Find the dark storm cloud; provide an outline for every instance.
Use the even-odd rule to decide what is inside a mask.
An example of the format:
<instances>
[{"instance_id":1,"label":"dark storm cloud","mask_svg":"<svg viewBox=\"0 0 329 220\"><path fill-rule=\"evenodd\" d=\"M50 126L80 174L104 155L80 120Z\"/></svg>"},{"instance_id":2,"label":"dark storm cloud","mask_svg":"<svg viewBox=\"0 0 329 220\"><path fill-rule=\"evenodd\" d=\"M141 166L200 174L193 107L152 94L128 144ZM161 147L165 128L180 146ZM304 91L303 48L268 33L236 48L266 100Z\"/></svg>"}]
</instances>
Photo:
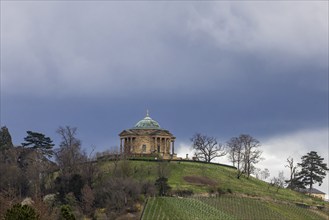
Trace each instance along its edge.
<instances>
[{"instance_id":1,"label":"dark storm cloud","mask_svg":"<svg viewBox=\"0 0 329 220\"><path fill-rule=\"evenodd\" d=\"M4 67L3 76L5 89L15 93L23 91L39 94L41 89L44 93L80 96L92 95L117 96L126 96L135 91L144 91L148 88L161 95L169 90L175 95L178 90L187 93L193 92L197 84L200 90L216 89L230 85L231 80L247 78L256 79L263 76L267 77L269 70L274 67L279 70L271 77L281 77L282 74L291 75L296 67L301 63L316 63L326 69L327 42L325 37L329 34L324 29L323 18L316 19L318 14L322 15L321 4L309 8L309 3L294 5L285 3L277 4L263 4L191 3L104 3L76 2L24 3L20 4L5 2L3 12L3 53ZM258 66L268 68L261 72L255 68ZM19 85L20 89L12 91L13 85ZM306 15L298 17L300 11L304 11ZM310 23L306 34L305 24ZM317 79L318 73L312 73ZM317 16L312 15L315 11Z\"/></svg>"}]
</instances>

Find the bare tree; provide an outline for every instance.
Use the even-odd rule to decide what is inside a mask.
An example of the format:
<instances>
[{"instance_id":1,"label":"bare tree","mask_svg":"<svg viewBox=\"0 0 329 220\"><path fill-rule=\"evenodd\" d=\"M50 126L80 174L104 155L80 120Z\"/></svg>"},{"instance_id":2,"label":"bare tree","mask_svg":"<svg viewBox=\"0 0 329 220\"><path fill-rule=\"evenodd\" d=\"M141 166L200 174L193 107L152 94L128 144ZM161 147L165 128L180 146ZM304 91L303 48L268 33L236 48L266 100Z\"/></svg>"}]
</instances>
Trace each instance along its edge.
<instances>
[{"instance_id":1,"label":"bare tree","mask_svg":"<svg viewBox=\"0 0 329 220\"><path fill-rule=\"evenodd\" d=\"M79 146L81 145L81 141L80 140L76 138L77 130L77 128L75 127L66 126L64 127L60 126L57 130L56 132L61 136L62 140L60 144L61 147Z\"/></svg>"},{"instance_id":2,"label":"bare tree","mask_svg":"<svg viewBox=\"0 0 329 220\"><path fill-rule=\"evenodd\" d=\"M262 152L256 148L260 147L260 142L256 139L249 135L243 134L239 136L239 139L244 149L243 159L244 161L244 172L245 174L246 172L248 179L250 175L252 170L252 166L260 161Z\"/></svg>"},{"instance_id":3,"label":"bare tree","mask_svg":"<svg viewBox=\"0 0 329 220\"><path fill-rule=\"evenodd\" d=\"M191 139L192 143L192 147L196 152L195 151L195 156L199 159L207 162L211 162L214 158L220 157L226 155L225 148L225 146L217 142L216 138L207 136L208 135L203 135L199 133L195 133Z\"/></svg>"},{"instance_id":4,"label":"bare tree","mask_svg":"<svg viewBox=\"0 0 329 220\"><path fill-rule=\"evenodd\" d=\"M254 174L257 179L261 179L261 169L259 168L254 168L252 173Z\"/></svg>"},{"instance_id":5,"label":"bare tree","mask_svg":"<svg viewBox=\"0 0 329 220\"><path fill-rule=\"evenodd\" d=\"M81 192L82 196L82 206L84 213L90 216L93 214L94 210L95 196L93 191L89 185L87 184L82 188Z\"/></svg>"},{"instance_id":6,"label":"bare tree","mask_svg":"<svg viewBox=\"0 0 329 220\"><path fill-rule=\"evenodd\" d=\"M265 169L261 171L261 178L262 180L266 180L270 175L270 173L268 169L266 167Z\"/></svg>"},{"instance_id":7,"label":"bare tree","mask_svg":"<svg viewBox=\"0 0 329 220\"><path fill-rule=\"evenodd\" d=\"M283 171L280 171L278 175L278 177L273 177L271 181L272 185L276 187L277 189L276 193L277 192L278 192L280 188L283 188L285 184L285 180Z\"/></svg>"},{"instance_id":8,"label":"bare tree","mask_svg":"<svg viewBox=\"0 0 329 220\"><path fill-rule=\"evenodd\" d=\"M141 188L141 184L133 178L129 177L116 177L105 175L101 178L99 180L95 186L94 190L95 196L95 203L104 204L108 212L112 212L117 214L121 212L125 207L131 206L140 198ZM111 219L117 219L112 217Z\"/></svg>"},{"instance_id":9,"label":"bare tree","mask_svg":"<svg viewBox=\"0 0 329 220\"><path fill-rule=\"evenodd\" d=\"M243 134L242 134L238 137L234 137L230 139L227 143L229 155L229 159L232 161L233 165L237 165L237 178L241 178L240 177L243 173L247 174L248 179L251 173L254 168L254 165L260 161L262 152L258 149L260 146L260 142L256 139L249 135Z\"/></svg>"},{"instance_id":10,"label":"bare tree","mask_svg":"<svg viewBox=\"0 0 329 220\"><path fill-rule=\"evenodd\" d=\"M93 152L94 152L96 148L95 146L91 146L91 150L88 156L86 156L83 152L83 162L80 166L83 170L83 172L81 173L83 177L86 181L89 186L91 187L93 182L94 182L94 179L98 177L100 171L98 166L97 163L94 162L95 158L94 156L93 158Z\"/></svg>"},{"instance_id":11,"label":"bare tree","mask_svg":"<svg viewBox=\"0 0 329 220\"><path fill-rule=\"evenodd\" d=\"M294 165L294 160L293 158L289 156L286 161L288 164L284 166L287 167L290 171L290 179L285 182L288 183L288 188L294 188L293 183L293 178L294 180L297 173L297 167L298 166Z\"/></svg>"},{"instance_id":12,"label":"bare tree","mask_svg":"<svg viewBox=\"0 0 329 220\"><path fill-rule=\"evenodd\" d=\"M62 142L61 140L60 146L56 153L56 159L63 174L64 175L70 175L78 172L80 167L79 164L80 164L86 161L86 156L84 152L82 152L81 147L81 141L78 139L76 137L77 128L68 126L64 126L66 127L59 127L57 131L57 133L61 136Z\"/></svg>"},{"instance_id":13,"label":"bare tree","mask_svg":"<svg viewBox=\"0 0 329 220\"><path fill-rule=\"evenodd\" d=\"M243 161L244 163L243 156L244 156L243 147L239 138L237 137L233 137L227 142L228 150L228 154L230 161L234 164L232 165L237 167L237 178L239 179L243 172L242 173Z\"/></svg>"}]
</instances>

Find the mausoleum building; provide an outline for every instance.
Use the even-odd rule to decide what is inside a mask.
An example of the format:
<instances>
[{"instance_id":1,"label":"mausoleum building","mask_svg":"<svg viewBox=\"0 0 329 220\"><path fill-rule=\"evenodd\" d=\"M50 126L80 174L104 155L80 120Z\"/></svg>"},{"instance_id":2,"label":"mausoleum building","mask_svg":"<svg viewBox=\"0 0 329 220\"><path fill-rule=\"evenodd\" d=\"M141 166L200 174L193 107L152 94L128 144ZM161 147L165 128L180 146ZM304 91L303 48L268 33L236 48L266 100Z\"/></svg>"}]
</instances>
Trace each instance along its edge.
<instances>
[{"instance_id":1,"label":"mausoleum building","mask_svg":"<svg viewBox=\"0 0 329 220\"><path fill-rule=\"evenodd\" d=\"M120 138L120 153L131 156L152 156L165 159L172 159L176 157L176 155L174 152L174 147L175 137L168 130L161 128L158 122L152 119L147 111L146 117L141 120L132 128L124 130L119 134Z\"/></svg>"}]
</instances>

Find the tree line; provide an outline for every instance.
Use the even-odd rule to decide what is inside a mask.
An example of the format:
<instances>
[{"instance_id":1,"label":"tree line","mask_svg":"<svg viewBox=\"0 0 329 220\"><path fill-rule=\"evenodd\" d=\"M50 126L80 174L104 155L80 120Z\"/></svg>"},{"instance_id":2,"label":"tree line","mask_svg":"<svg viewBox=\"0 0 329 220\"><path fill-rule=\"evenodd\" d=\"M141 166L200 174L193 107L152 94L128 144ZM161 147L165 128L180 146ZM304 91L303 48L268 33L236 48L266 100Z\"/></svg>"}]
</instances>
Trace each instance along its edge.
<instances>
[{"instance_id":1,"label":"tree line","mask_svg":"<svg viewBox=\"0 0 329 220\"><path fill-rule=\"evenodd\" d=\"M20 146L14 146L8 128L2 127L0 131L0 219L15 219L14 215L26 216L22 219L83 219L85 216L98 219L114 219L127 210L139 211L145 197L157 195L166 195L170 187L168 183L168 166L164 163L160 163L148 172L156 173L157 177L156 181L133 178L134 174L141 168L132 166L125 158L116 157L108 168L102 168L89 153L89 155L82 149L81 142L77 135L77 127L64 126L55 130L61 141L56 148L51 138L39 132L29 131ZM31 206L26 207L25 203Z\"/></svg>"},{"instance_id":2,"label":"tree line","mask_svg":"<svg viewBox=\"0 0 329 220\"><path fill-rule=\"evenodd\" d=\"M256 164L262 159L261 157L262 151L259 149L261 145L259 141L250 135L246 134L242 134L237 137L232 137L226 144L222 144L218 142L216 138L202 134L196 132L191 139L192 147L195 151L194 157L200 160L210 162L216 158L218 158L227 155L233 166L237 167L237 176L238 180L244 173L249 178L254 169Z\"/></svg>"},{"instance_id":3,"label":"tree line","mask_svg":"<svg viewBox=\"0 0 329 220\"><path fill-rule=\"evenodd\" d=\"M191 137L192 147L195 151L194 157L200 160L210 162L217 158L227 155L229 160L233 166L237 168L236 176L238 179L244 174L248 179L252 173L258 178L265 180L270 176L269 170L266 167L263 171L254 166L264 158L261 157L262 153L260 149L261 145L257 139L247 134L242 134L237 137L233 137L224 144L219 143L216 138L204 134L196 133ZM308 187L311 191L315 183L321 185L328 169L327 164L323 162L325 159L318 155L314 150L301 157L301 162L296 164L293 158L288 156L285 167L289 168L290 174L290 178L286 180L281 170L277 177L273 177L270 181L270 185L276 186L278 190L286 186L291 189L302 191Z\"/></svg>"}]
</instances>

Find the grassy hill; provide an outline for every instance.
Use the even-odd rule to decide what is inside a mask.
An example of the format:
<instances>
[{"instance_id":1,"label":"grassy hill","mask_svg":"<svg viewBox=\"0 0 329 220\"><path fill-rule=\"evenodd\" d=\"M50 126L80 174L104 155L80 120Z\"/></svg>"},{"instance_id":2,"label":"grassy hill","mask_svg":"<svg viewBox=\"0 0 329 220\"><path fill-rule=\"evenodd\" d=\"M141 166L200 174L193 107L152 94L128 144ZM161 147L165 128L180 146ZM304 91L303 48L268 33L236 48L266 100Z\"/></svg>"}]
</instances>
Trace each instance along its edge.
<instances>
[{"instance_id":1,"label":"grassy hill","mask_svg":"<svg viewBox=\"0 0 329 220\"><path fill-rule=\"evenodd\" d=\"M173 194L183 191L193 191L193 197L181 199L176 197L156 198L150 198L144 212L143 219L217 219L213 216L222 216L222 219L249 219L249 216L253 216L257 219L329 219L329 214L316 208L318 206L329 208L329 204L323 201L294 191L289 189L278 189L265 182L252 177L248 179L246 177L236 178L236 170L233 168L212 164L208 164L189 161L166 161L161 163L154 161L131 160L126 162L120 161L117 167L122 163L127 163L129 175L138 180L149 180L153 182L157 179L159 167L166 170L168 178L168 182L172 189ZM99 162L100 167L104 172L114 170L114 162L108 161ZM223 196L214 198L208 197L219 191ZM314 207L314 209L307 209L299 207L295 204ZM154 217L154 212L159 213L159 216ZM203 216L206 212L208 217ZM177 218L173 218L174 214Z\"/></svg>"}]
</instances>

